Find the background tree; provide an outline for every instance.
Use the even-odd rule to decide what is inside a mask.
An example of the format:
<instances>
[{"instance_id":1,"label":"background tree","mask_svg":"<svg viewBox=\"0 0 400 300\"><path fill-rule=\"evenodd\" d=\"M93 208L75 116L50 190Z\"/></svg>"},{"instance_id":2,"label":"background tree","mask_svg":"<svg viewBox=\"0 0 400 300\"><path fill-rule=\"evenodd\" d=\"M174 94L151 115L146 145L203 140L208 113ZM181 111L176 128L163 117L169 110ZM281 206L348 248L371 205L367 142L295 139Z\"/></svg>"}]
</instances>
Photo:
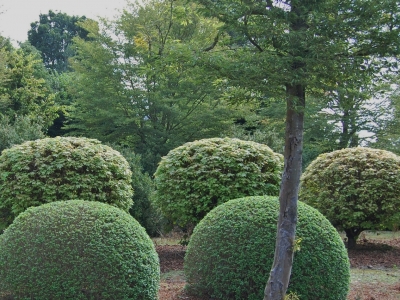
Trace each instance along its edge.
<instances>
[{"instance_id":1,"label":"background tree","mask_svg":"<svg viewBox=\"0 0 400 300\"><path fill-rule=\"evenodd\" d=\"M68 58L72 56L75 52L71 46L73 37L79 36L84 39L87 38L88 31L77 25L77 22L86 20L86 16L70 16L64 13L59 12L57 13L50 10L47 14L40 14L39 21L31 23L31 28L28 32L28 41L41 52L43 61L46 67L57 71L58 72L64 72L68 70Z\"/></svg>"},{"instance_id":2,"label":"background tree","mask_svg":"<svg viewBox=\"0 0 400 300\"><path fill-rule=\"evenodd\" d=\"M320 155L310 164L302 175L300 199L322 212L335 227L346 232L348 243L348 248L354 248L359 234L365 230L373 230L385 228L393 228L400 224L400 215L398 209L400 205L400 200L398 196L400 191L400 158L389 151L358 147L339 150Z\"/></svg>"},{"instance_id":3,"label":"background tree","mask_svg":"<svg viewBox=\"0 0 400 300\"><path fill-rule=\"evenodd\" d=\"M57 109L54 104L54 96L51 91L46 82L47 73L44 68L41 60L37 52L32 52L30 49L22 47L17 49L7 47L0 50L5 61L5 65L3 65L3 75L5 79L0 86L0 110L3 115L7 115L13 122L16 115L23 115L28 116L33 120L38 120L43 121L44 126L49 126L55 118Z\"/></svg>"},{"instance_id":4,"label":"background tree","mask_svg":"<svg viewBox=\"0 0 400 300\"><path fill-rule=\"evenodd\" d=\"M348 81L339 85L334 86L323 95L318 98L311 98L305 112L307 118L305 122L304 136L305 144L303 154L303 166L306 166L320 154L350 147L355 147L367 144L376 139L379 132L382 132L382 128L386 128L389 121L392 117L390 98L393 93L387 83L372 82L367 80L362 81L358 79L352 82Z\"/></svg>"},{"instance_id":5,"label":"background tree","mask_svg":"<svg viewBox=\"0 0 400 300\"><path fill-rule=\"evenodd\" d=\"M388 150L393 152L399 155L400 153L400 91L399 86L397 83L391 87L393 87L393 91L388 98L389 104L386 108L387 115L384 123L380 127L376 135L369 141L368 146L375 148Z\"/></svg>"},{"instance_id":6,"label":"background tree","mask_svg":"<svg viewBox=\"0 0 400 300\"><path fill-rule=\"evenodd\" d=\"M146 172L153 173L161 157L167 154L169 150L194 139L217 136L231 125L236 116L218 99L219 92L213 84L214 77L204 71L204 50L214 43L219 23L214 20L208 20L195 13L193 4L187 5L178 1L150 1L144 4L130 4L115 23L104 23L101 31L96 23L90 20L81 24L90 34L91 42L76 37L75 41L78 51L72 65L75 71L76 81L71 91L77 97L71 117L73 133L97 138L104 141L115 142L132 147L136 153L141 155Z\"/></svg>"},{"instance_id":7,"label":"background tree","mask_svg":"<svg viewBox=\"0 0 400 300\"><path fill-rule=\"evenodd\" d=\"M9 41L9 40L1 36L0 37L0 85L2 85L5 81L7 79L6 75L7 57L7 48L12 46L11 45Z\"/></svg>"},{"instance_id":8,"label":"background tree","mask_svg":"<svg viewBox=\"0 0 400 300\"><path fill-rule=\"evenodd\" d=\"M47 83L48 73L41 61L39 52L28 43L20 44L20 48L15 49L8 40L0 37L0 151L25 141L44 137L48 126L51 124L56 116L57 107L54 102L54 95Z\"/></svg>"},{"instance_id":9,"label":"background tree","mask_svg":"<svg viewBox=\"0 0 400 300\"><path fill-rule=\"evenodd\" d=\"M280 102L273 99L263 100L257 103L257 99L252 99L252 101L246 101L241 104L248 108L248 112L244 111L243 117L236 119L230 130L222 133L222 136L228 136L232 138L238 138L238 139L251 141L267 145L275 152L282 154L284 147L284 132L285 106Z\"/></svg>"},{"instance_id":10,"label":"background tree","mask_svg":"<svg viewBox=\"0 0 400 300\"><path fill-rule=\"evenodd\" d=\"M145 228L147 233L151 236L159 236L164 230L164 228L167 223L166 219L162 215L158 207L157 208L151 200L151 197L154 192L154 184L152 179L149 174L144 172L140 155L134 153L130 148L117 145L109 145L122 154L129 164L132 174L132 187L134 191L133 200L133 204L129 211L130 214Z\"/></svg>"},{"instance_id":11,"label":"background tree","mask_svg":"<svg viewBox=\"0 0 400 300\"><path fill-rule=\"evenodd\" d=\"M38 120L33 120L28 116L16 116L15 120L11 121L9 117L0 115L0 154L5 149L12 147L13 145L20 144L26 141L38 139L45 137L43 123Z\"/></svg>"},{"instance_id":12,"label":"background tree","mask_svg":"<svg viewBox=\"0 0 400 300\"><path fill-rule=\"evenodd\" d=\"M215 17L224 23L224 27L231 37L230 52L226 54L231 59L223 60L224 56L216 54L221 60L213 59L217 69L233 83L260 89L267 95L273 93L277 98L286 99L285 165L282 180L280 198L280 211L278 225L275 258L265 292L265 299L283 299L288 285L292 266L297 214L298 189L301 172L303 140L304 112L306 99L316 91L331 91L331 82L340 82L350 74L354 78L367 78L378 74L381 69L395 62L399 53L399 7L397 1L349 1L343 0L274 2L270 1L225 1L197 0L204 5L206 15ZM372 66L366 63L373 59L377 63Z\"/></svg>"},{"instance_id":13,"label":"background tree","mask_svg":"<svg viewBox=\"0 0 400 300\"><path fill-rule=\"evenodd\" d=\"M49 87L54 94L55 95L54 102L57 109L57 116L54 120L52 124L47 128L47 135L51 137L66 135L70 132L66 127L66 125L68 122L68 118L69 114L73 111L73 105L75 98L73 94L69 90L74 86L75 82L75 77L76 75L74 71L68 72L58 73L57 71L52 71L47 77L47 82Z\"/></svg>"}]
</instances>

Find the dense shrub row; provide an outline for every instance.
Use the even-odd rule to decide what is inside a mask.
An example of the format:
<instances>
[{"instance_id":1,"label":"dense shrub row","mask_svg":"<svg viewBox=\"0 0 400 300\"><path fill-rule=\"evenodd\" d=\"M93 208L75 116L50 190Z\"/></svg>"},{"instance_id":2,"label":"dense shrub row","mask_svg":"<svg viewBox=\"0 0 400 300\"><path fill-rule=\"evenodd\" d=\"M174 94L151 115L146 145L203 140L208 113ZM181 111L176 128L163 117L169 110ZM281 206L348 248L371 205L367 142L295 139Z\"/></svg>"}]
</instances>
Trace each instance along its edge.
<instances>
[{"instance_id":1,"label":"dense shrub row","mask_svg":"<svg viewBox=\"0 0 400 300\"><path fill-rule=\"evenodd\" d=\"M284 159L265 145L233 139L207 139L185 144L171 151L163 158L155 174L155 192L152 204L153 184L149 176L141 172L139 157L127 149L121 148L123 155L93 139L65 137L27 142L3 151L0 157L0 220L3 226L13 223L0 237L0 295L14 299L34 298L41 299L157 299L159 276L159 262L151 240L139 223L126 212L130 212L144 224L149 232L157 232L161 223L158 208L171 222L184 226L196 226L190 241L185 259L185 270L188 292L215 299L260 299L272 264L279 204L276 197L265 196L278 194ZM321 155L306 169L302 177L300 199L321 211L299 202L299 217L295 244L296 250L289 291L303 299L346 299L349 283L349 263L343 242L333 226L346 231L350 243L363 230L399 225L400 158L390 152L365 148L352 148ZM133 199L132 181L137 193Z\"/></svg>"}]
</instances>

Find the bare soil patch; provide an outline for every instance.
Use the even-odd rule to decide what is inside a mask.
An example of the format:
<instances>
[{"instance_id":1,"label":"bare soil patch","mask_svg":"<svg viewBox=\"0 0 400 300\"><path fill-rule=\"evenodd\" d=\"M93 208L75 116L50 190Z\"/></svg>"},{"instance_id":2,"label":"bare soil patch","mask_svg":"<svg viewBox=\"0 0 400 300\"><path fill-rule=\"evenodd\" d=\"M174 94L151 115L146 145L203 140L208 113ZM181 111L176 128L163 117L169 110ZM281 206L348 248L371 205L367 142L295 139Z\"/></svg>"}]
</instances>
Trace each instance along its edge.
<instances>
[{"instance_id":1,"label":"bare soil patch","mask_svg":"<svg viewBox=\"0 0 400 300\"><path fill-rule=\"evenodd\" d=\"M347 300L400 300L400 238L389 240L376 240L363 238L354 250L348 250L352 271L352 277L350 291ZM186 247L179 245L157 245L156 248L160 258L161 274L162 274L159 295L159 300L209 300L195 297L187 294L184 289L185 283L183 272L183 264Z\"/></svg>"}]
</instances>

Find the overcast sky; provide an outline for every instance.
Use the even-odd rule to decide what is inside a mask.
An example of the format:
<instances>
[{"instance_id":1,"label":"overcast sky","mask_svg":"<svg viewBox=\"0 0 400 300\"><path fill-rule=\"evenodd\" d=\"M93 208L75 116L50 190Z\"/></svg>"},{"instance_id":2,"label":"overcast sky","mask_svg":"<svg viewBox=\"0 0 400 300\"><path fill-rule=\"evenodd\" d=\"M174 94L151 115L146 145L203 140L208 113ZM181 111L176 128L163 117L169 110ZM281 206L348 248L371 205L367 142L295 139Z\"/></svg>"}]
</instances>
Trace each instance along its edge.
<instances>
[{"instance_id":1,"label":"overcast sky","mask_svg":"<svg viewBox=\"0 0 400 300\"><path fill-rule=\"evenodd\" d=\"M15 45L17 41L27 41L27 33L30 29L30 25L31 23L39 20L39 14L47 14L49 10L65 13L71 16L85 16L88 18L97 19L97 16L111 18L117 14L119 9L120 10L126 6L126 0L0 0L0 24L0 35L11 38L11 39Z\"/></svg>"}]
</instances>

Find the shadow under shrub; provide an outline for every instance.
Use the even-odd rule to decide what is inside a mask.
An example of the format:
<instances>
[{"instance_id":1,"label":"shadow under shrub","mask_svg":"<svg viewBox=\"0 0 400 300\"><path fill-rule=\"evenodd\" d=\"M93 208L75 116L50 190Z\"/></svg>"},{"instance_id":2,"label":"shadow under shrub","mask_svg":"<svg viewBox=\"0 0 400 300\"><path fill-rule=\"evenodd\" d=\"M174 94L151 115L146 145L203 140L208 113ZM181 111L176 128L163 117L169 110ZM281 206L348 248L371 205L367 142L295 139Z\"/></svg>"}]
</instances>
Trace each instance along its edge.
<instances>
[{"instance_id":1,"label":"shadow under shrub","mask_svg":"<svg viewBox=\"0 0 400 300\"><path fill-rule=\"evenodd\" d=\"M184 269L189 293L215 299L257 300L262 299L274 257L275 244L279 206L278 197L259 196L231 200L219 206L213 210L196 226L190 240L185 258ZM294 292L300 299L315 300L345 300L348 292L350 275L349 262L346 250L339 234L326 218L316 210L303 203L299 203L298 211L299 215L298 219L294 262L288 292Z\"/></svg>"},{"instance_id":2,"label":"shadow under shrub","mask_svg":"<svg viewBox=\"0 0 400 300\"><path fill-rule=\"evenodd\" d=\"M19 215L0 237L0 299L130 299L157 300L160 273L157 253L151 240L139 223L126 212L109 205L93 201L70 200L56 202L30 208Z\"/></svg>"}]
</instances>

